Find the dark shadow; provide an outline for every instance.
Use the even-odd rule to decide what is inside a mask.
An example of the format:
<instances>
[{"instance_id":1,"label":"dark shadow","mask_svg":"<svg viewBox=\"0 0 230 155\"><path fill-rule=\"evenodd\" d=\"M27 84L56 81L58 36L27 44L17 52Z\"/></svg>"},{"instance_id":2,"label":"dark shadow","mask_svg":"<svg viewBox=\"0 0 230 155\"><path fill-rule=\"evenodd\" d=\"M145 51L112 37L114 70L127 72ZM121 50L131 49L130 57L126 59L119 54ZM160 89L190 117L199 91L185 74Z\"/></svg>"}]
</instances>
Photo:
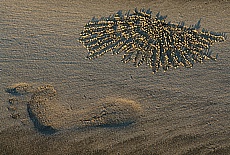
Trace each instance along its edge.
<instances>
[{"instance_id":1,"label":"dark shadow","mask_svg":"<svg viewBox=\"0 0 230 155\"><path fill-rule=\"evenodd\" d=\"M22 94L17 92L16 88L12 89L7 89L4 91L15 96L21 96Z\"/></svg>"},{"instance_id":2,"label":"dark shadow","mask_svg":"<svg viewBox=\"0 0 230 155\"><path fill-rule=\"evenodd\" d=\"M8 88L4 91L12 95L17 96L21 96L29 93L27 92L22 92L24 93L20 92L22 93L18 92L19 91L15 88L13 88L11 89Z\"/></svg>"},{"instance_id":3,"label":"dark shadow","mask_svg":"<svg viewBox=\"0 0 230 155\"><path fill-rule=\"evenodd\" d=\"M42 125L35 115L33 114L30 108L30 106L28 103L27 108L27 109L29 116L33 123L35 128L36 128L36 130L43 134L48 135L50 135L56 133L58 130L55 129L50 126L46 126Z\"/></svg>"}]
</instances>

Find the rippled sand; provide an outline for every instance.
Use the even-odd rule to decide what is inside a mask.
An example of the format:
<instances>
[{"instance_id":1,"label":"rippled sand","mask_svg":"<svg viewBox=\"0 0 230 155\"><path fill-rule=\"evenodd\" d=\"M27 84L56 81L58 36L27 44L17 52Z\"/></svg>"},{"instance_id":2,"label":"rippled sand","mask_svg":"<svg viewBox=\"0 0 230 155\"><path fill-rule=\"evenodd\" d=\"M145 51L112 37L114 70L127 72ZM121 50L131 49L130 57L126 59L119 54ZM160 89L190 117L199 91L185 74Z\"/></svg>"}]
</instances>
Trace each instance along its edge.
<instances>
[{"instance_id":1,"label":"rippled sand","mask_svg":"<svg viewBox=\"0 0 230 155\"><path fill-rule=\"evenodd\" d=\"M121 57L108 54L95 60L90 61L85 58L87 51L78 41L79 35L86 23L94 16L98 17L107 16L121 10L127 11L136 8L151 8L154 15L160 10L162 15L168 15L167 20L174 22L185 21L186 25L194 24L201 18L201 27L218 32L225 32L229 37L230 13L230 2L226 0L218 1L163 1L107 1L87 2L78 0L62 1L40 1L13 1L0 1L0 121L0 154L110 154L135 154L139 155L154 154L165 155L170 154L206 154L227 155L230 151L230 91L229 82L230 70L229 39L222 43L216 43L212 48L214 56L217 52L219 56L218 61L207 61L202 64L195 64L192 69L180 68L170 70L166 72L161 71L153 75L148 67L142 66L136 69L131 64L124 64L119 61Z\"/></svg>"}]
</instances>

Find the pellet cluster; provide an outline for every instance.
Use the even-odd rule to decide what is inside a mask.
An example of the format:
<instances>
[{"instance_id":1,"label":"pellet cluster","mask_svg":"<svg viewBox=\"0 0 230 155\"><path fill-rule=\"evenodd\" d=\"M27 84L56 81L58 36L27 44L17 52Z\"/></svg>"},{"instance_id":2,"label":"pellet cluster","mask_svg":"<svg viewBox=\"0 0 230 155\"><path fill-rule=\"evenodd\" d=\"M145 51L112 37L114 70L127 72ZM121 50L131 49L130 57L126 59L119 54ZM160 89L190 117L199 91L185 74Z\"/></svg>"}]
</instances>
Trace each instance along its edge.
<instances>
[{"instance_id":1,"label":"pellet cluster","mask_svg":"<svg viewBox=\"0 0 230 155\"><path fill-rule=\"evenodd\" d=\"M226 35L223 33L212 32L205 29L200 30L200 19L195 25L185 26L183 21L177 24L165 21L167 16L161 16L159 12L155 17L152 17L152 11L143 9L139 10L135 9L131 14L129 11L124 14L120 11L111 16L98 19L94 17L86 24L80 35L79 41L87 48L88 52L87 58L92 59L100 56L108 52L112 52L112 54L119 54L120 52L124 52L122 61L126 63L132 61L136 67L144 63L152 68L153 73L157 72L161 66L165 72L168 68L173 67L183 66L192 68L195 62L202 62L206 59L211 59L215 60L217 56L212 57L210 48L214 42L221 42L226 39Z\"/></svg>"}]
</instances>

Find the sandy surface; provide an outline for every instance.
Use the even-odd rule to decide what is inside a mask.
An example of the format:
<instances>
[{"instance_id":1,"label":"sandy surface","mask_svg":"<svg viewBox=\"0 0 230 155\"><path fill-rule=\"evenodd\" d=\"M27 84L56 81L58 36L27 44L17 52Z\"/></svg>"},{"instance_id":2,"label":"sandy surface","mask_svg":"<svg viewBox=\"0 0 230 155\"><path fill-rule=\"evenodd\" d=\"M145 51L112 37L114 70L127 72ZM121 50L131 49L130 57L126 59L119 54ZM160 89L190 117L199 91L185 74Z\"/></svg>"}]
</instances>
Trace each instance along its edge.
<instances>
[{"instance_id":1,"label":"sandy surface","mask_svg":"<svg viewBox=\"0 0 230 155\"><path fill-rule=\"evenodd\" d=\"M150 8L155 15L160 10L162 15L168 15L167 21L177 22L184 21L186 25L194 24L202 17L201 26L212 31L223 32L230 36L230 4L229 0L210 1L168 0L163 2L158 0L126 1L92 1L70 0L66 1L54 0L38 1L32 0L28 1L0 0L0 123L0 154L138 154L164 154L205 154L228 155L230 151L230 56L230 43L229 39L222 43L216 43L212 48L214 54L219 53L218 61L207 61L202 64L195 64L192 69L180 68L158 73L153 75L148 67L135 68L131 64L124 64L120 62L121 56L113 56L109 54L95 60L90 61L85 58L87 51L78 41L79 35L86 23L94 16L98 17L107 16L121 10L127 11L136 8ZM9 86L19 83L26 83L36 88L50 85L55 92L55 99L30 100L34 93L34 89L24 87L17 90ZM38 117L41 109L48 109L46 114L40 116L40 121L45 125L58 129L53 133L42 133L36 126L29 110L32 103L32 112ZM90 121L88 125L84 124L80 120ZM102 113L106 108L110 115ZM43 104L36 107L38 102Z\"/></svg>"}]
</instances>

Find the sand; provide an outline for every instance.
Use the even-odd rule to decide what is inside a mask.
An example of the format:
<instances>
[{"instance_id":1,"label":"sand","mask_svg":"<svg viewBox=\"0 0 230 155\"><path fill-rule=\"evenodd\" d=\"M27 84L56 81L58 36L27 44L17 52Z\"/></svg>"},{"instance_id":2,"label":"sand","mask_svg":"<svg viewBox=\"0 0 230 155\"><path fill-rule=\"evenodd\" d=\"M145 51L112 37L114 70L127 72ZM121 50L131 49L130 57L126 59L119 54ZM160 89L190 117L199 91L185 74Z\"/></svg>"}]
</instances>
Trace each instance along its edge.
<instances>
[{"instance_id":1,"label":"sand","mask_svg":"<svg viewBox=\"0 0 230 155\"><path fill-rule=\"evenodd\" d=\"M19 84L14 84L6 88L6 92L17 97L8 99L10 104L8 107L9 111L14 111L10 116L14 119L19 119L21 113L17 113L16 103L24 102L27 106L27 109L30 120L33 122L35 130L43 134L50 135L63 130L74 129L79 129L93 127L116 127L127 126L131 124L136 122L141 115L142 109L140 105L134 101L122 98L116 98L114 97L101 99L94 104L93 108L89 108L81 110L77 109L74 110L65 106L61 105L58 100L56 91L52 85L46 85L35 87L31 84L23 83L17 83ZM20 95L21 97L16 96ZM24 100L20 99L23 98Z\"/></svg>"},{"instance_id":2,"label":"sand","mask_svg":"<svg viewBox=\"0 0 230 155\"><path fill-rule=\"evenodd\" d=\"M100 58L90 61L86 59L87 51L78 41L79 35L86 23L94 16L107 16L121 10L127 11L136 8L150 8L154 14L160 11L162 15L168 15L167 20L177 23L184 20L186 25L195 24L201 17L201 27L215 32L225 32L229 37L230 27L229 11L230 4L229 0L211 1L150 1L146 0L140 1L107 1L87 2L79 0L71 1L24 1L26 0L16 1L0 1L0 92L0 154L133 154L157 154L161 155L174 154L217 154L229 155L230 149L230 109L229 64L230 60L229 53L229 39L222 43L217 43L211 48L214 55L218 53L218 61L206 61L202 64L198 63L191 69L182 68L170 69L165 73L161 70L153 75L147 65L136 68L130 63L125 64L120 61L122 55L114 56L108 53Z\"/></svg>"},{"instance_id":3,"label":"sand","mask_svg":"<svg viewBox=\"0 0 230 155\"><path fill-rule=\"evenodd\" d=\"M107 127L114 126L112 127L126 126L130 124L135 122L139 116L141 112L141 108L139 104L134 101L120 98L106 98L101 100L96 103L92 109L91 108L82 110L74 109L76 110L69 109L65 107L60 105L58 101L54 96L56 95L56 91L53 87L48 85L49 86L42 86L42 88L32 94L31 100L28 101L28 112L33 122L35 127L42 133L51 134L58 131L69 129L76 129L88 127L95 127L102 126Z\"/></svg>"}]
</instances>

